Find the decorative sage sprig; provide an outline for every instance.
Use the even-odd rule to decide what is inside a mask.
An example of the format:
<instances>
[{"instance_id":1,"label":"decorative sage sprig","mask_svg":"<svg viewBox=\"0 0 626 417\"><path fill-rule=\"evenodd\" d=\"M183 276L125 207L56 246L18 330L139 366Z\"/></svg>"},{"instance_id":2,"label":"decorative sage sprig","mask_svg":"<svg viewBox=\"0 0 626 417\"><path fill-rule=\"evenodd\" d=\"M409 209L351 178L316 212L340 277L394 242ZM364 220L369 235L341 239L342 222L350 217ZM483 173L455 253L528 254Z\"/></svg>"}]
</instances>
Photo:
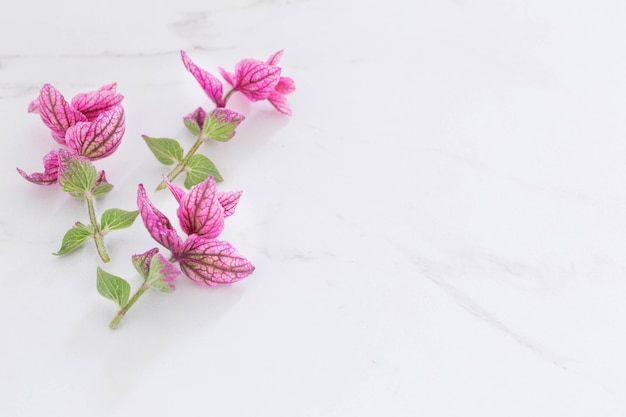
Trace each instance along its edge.
<instances>
[{"instance_id":1,"label":"decorative sage sprig","mask_svg":"<svg viewBox=\"0 0 626 417\"><path fill-rule=\"evenodd\" d=\"M30 182L41 185L52 185L59 183L64 191L75 197L85 199L90 222L89 226L77 221L67 232L56 255L64 255L72 252L80 247L90 238L94 239L97 251L103 262L109 262L110 258L104 244L103 238L109 231L129 227L137 216L139 211L126 211L118 209L111 209L104 212L99 223L95 214L94 199L105 196L114 186L108 182L104 170L98 173L91 161L102 159L112 154L119 146L125 131L125 114L121 102L124 97L116 92L116 83L102 86L99 90L78 94L68 103L58 90L48 83L43 86L37 99L30 103L28 112L39 113L44 124L50 129L53 139L65 148L51 150L43 159L45 172L29 174L18 168L20 175Z\"/></svg>"},{"instance_id":2,"label":"decorative sage sprig","mask_svg":"<svg viewBox=\"0 0 626 417\"><path fill-rule=\"evenodd\" d=\"M234 73L230 73L221 68L219 70L222 76L231 87L227 94L223 94L223 84L219 79L207 71L197 66L185 52L181 50L181 55L184 66L195 78L216 107L208 113L201 107L184 117L183 121L190 133L197 138L186 154L178 141L168 138L155 138L144 135L144 140L159 162L175 166L166 176L167 180L172 181L182 173L186 173L184 184L187 189L203 181L209 176L213 176L216 181L222 181L222 177L214 163L208 157L196 153L203 143L210 141L227 142L235 136L235 128L246 118L241 114L226 107L229 99L235 92L240 92L250 101L268 100L281 114L291 115L291 109L285 96L295 91L295 83L291 78L281 76L282 69L278 65L283 54L282 50L271 55L266 61L251 59L243 59L236 64ZM162 190L167 186L163 180L155 189Z\"/></svg>"},{"instance_id":3,"label":"decorative sage sprig","mask_svg":"<svg viewBox=\"0 0 626 417\"><path fill-rule=\"evenodd\" d=\"M239 92L251 101L267 100L282 114L291 115L291 110L285 96L295 90L294 80L282 76L278 63L283 53L282 49L265 61L244 58L236 64L234 74L219 68L220 74L232 88L224 95L222 83L213 75L197 66L183 50L181 55L185 68L192 74L216 107L208 113L201 107L184 117L183 121L188 130L197 139L186 153L176 139L141 136L159 162L173 167L156 189L168 188L178 203L177 216L182 233L178 232L164 213L154 206L142 184L137 185L137 210L129 211L114 208L105 210L99 219L96 213L96 200L110 193L114 186L108 182L104 171L98 171L92 162L109 156L118 148L125 131L125 114L121 103L124 97L116 92L116 84L105 85L97 90L78 94L69 103L58 90L48 83L43 86L37 99L30 103L29 112L38 113L54 139L62 148L51 151L43 157L44 172L29 174L18 168L19 174L31 183L50 186L58 183L63 191L85 201L89 222L76 222L65 234L56 255L66 255L80 248L88 239L93 239L101 260L106 263L110 259L103 239L109 232L130 227L139 215L152 238L171 253L168 259L155 248L131 257L133 265L143 280L131 296L131 283L98 267L96 271L96 287L98 292L115 303L118 310L110 324L110 328L116 328L136 302L151 288L164 292L175 291L174 281L181 273L202 286L212 286L229 284L249 276L255 269L251 262L237 251L231 243L218 239L224 228L226 219L235 213L242 191L219 192L215 186L222 178L214 163L204 155L197 153L202 144L209 141L226 142L232 139L238 126L246 118L243 114L225 107L233 93ZM184 185L188 192L171 182L182 173L186 174Z\"/></svg>"}]
</instances>

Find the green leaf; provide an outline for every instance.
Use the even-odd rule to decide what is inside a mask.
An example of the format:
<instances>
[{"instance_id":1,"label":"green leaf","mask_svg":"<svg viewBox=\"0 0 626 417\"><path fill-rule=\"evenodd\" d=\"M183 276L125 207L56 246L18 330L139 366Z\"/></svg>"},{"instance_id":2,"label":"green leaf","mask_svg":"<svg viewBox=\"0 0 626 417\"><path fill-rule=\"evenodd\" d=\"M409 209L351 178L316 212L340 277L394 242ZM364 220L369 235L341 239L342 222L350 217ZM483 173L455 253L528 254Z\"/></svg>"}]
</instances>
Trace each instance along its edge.
<instances>
[{"instance_id":1,"label":"green leaf","mask_svg":"<svg viewBox=\"0 0 626 417\"><path fill-rule=\"evenodd\" d=\"M143 135L142 137L152 152L159 161L166 165L171 165L180 162L183 157L183 150L180 144L176 140L167 138L153 138Z\"/></svg>"},{"instance_id":2,"label":"green leaf","mask_svg":"<svg viewBox=\"0 0 626 417\"><path fill-rule=\"evenodd\" d=\"M111 274L103 270L99 267L97 267L97 291L103 296L113 301L121 308L128 302L131 288L129 283L122 278Z\"/></svg>"},{"instance_id":3,"label":"green leaf","mask_svg":"<svg viewBox=\"0 0 626 417\"><path fill-rule=\"evenodd\" d=\"M200 128L197 122L192 118L184 118L184 123L187 128L191 134L192 133L194 136L198 136L200 133Z\"/></svg>"},{"instance_id":4,"label":"green leaf","mask_svg":"<svg viewBox=\"0 0 626 417\"><path fill-rule=\"evenodd\" d=\"M132 225L139 213L139 210L131 211L125 211L120 209L112 208L114 209L109 209L103 212L101 219L101 227L104 232L112 230L116 230L126 228Z\"/></svg>"},{"instance_id":5,"label":"green leaf","mask_svg":"<svg viewBox=\"0 0 626 417\"><path fill-rule=\"evenodd\" d=\"M209 175L213 176L216 182L220 182L224 180L213 162L205 156L201 154L194 154L189 160L185 168L187 175L184 182L185 187L189 189L194 185L198 184L204 181Z\"/></svg>"},{"instance_id":6,"label":"green leaf","mask_svg":"<svg viewBox=\"0 0 626 417\"><path fill-rule=\"evenodd\" d=\"M236 127L246 118L241 114L232 110L221 108L217 108L212 111L206 116L202 131L203 135L210 139L221 142L227 142L234 136Z\"/></svg>"},{"instance_id":7,"label":"green leaf","mask_svg":"<svg viewBox=\"0 0 626 417\"><path fill-rule=\"evenodd\" d=\"M88 238L93 237L93 229L91 226L87 226L81 223L76 223L73 227L66 232L63 238L61 248L54 254L59 256L68 254L74 251L82 246Z\"/></svg>"},{"instance_id":8,"label":"green leaf","mask_svg":"<svg viewBox=\"0 0 626 417\"><path fill-rule=\"evenodd\" d=\"M95 198L100 198L107 194L113 189L113 185L109 183L104 183L97 186L93 189L92 194Z\"/></svg>"},{"instance_id":9,"label":"green leaf","mask_svg":"<svg viewBox=\"0 0 626 417\"><path fill-rule=\"evenodd\" d=\"M63 190L76 197L80 197L91 191L97 180L97 171L95 167L88 159L74 155L67 151L59 151L59 181Z\"/></svg>"}]
</instances>

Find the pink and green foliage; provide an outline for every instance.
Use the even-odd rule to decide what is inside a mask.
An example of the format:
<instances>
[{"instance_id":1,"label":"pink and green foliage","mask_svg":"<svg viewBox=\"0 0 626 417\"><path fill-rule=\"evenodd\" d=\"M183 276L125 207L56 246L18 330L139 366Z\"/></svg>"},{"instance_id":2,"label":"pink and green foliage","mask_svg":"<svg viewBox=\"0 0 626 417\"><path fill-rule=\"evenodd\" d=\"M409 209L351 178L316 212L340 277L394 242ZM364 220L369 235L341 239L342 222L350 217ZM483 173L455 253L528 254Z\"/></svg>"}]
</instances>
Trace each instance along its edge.
<instances>
[{"instance_id":1,"label":"pink and green foliage","mask_svg":"<svg viewBox=\"0 0 626 417\"><path fill-rule=\"evenodd\" d=\"M224 227L224 218L233 214L242 192L220 193L216 191L215 182L212 177L208 177L205 181L192 187L188 193L166 180L167 185L179 204L177 215L182 229L187 236L183 241L166 216L156 208L148 198L144 187L140 184L138 188L138 207L145 226L153 238L172 252L172 258L178 261L182 272L196 282L209 286L235 282L251 274L254 270L252 264L229 243L217 239Z\"/></svg>"},{"instance_id":2,"label":"pink and green foliage","mask_svg":"<svg viewBox=\"0 0 626 417\"><path fill-rule=\"evenodd\" d=\"M292 115L291 109L285 96L295 91L295 83L292 78L281 76L282 69L278 64L283 54L283 49L269 56L265 62L254 59L243 59L236 64L233 74L220 67L219 72L227 83L231 85L232 90L224 97L222 83L213 75L197 66L185 52L181 50L181 56L184 64L217 107L225 107L229 96L236 91L240 92L251 101L268 100L281 114Z\"/></svg>"},{"instance_id":3,"label":"pink and green foliage","mask_svg":"<svg viewBox=\"0 0 626 417\"><path fill-rule=\"evenodd\" d=\"M244 59L235 64L235 73L229 73L221 67L219 70L224 79L232 86L235 91L239 91L251 101L258 101L267 99L274 89L280 78L281 68L277 66L268 64L262 61L251 59Z\"/></svg>"},{"instance_id":4,"label":"pink and green foliage","mask_svg":"<svg viewBox=\"0 0 626 417\"><path fill-rule=\"evenodd\" d=\"M221 81L207 71L198 67L184 51L181 51L181 57L185 67L194 77L198 82L210 99L214 102L217 107L225 107L225 102L223 98L223 87Z\"/></svg>"},{"instance_id":5,"label":"pink and green foliage","mask_svg":"<svg viewBox=\"0 0 626 417\"><path fill-rule=\"evenodd\" d=\"M162 254L158 253L158 248L153 248L142 254L136 254L132 256L132 262L136 269L148 284L162 291L168 292L176 289L173 282L180 274L181 272L175 265L166 259Z\"/></svg>"},{"instance_id":6,"label":"pink and green foliage","mask_svg":"<svg viewBox=\"0 0 626 417\"><path fill-rule=\"evenodd\" d=\"M97 160L111 155L119 146L125 131L125 114L121 102L124 97L116 92L116 83L102 86L99 90L79 94L72 99L70 104L56 88L49 84L43 86L37 99L29 104L29 112L39 113L42 121L50 130L53 138L56 142L67 147L75 155L87 158L91 160ZM50 185L58 182L58 150L53 150L44 157L44 172L28 175L22 170L17 170L27 181L43 185Z\"/></svg>"}]
</instances>

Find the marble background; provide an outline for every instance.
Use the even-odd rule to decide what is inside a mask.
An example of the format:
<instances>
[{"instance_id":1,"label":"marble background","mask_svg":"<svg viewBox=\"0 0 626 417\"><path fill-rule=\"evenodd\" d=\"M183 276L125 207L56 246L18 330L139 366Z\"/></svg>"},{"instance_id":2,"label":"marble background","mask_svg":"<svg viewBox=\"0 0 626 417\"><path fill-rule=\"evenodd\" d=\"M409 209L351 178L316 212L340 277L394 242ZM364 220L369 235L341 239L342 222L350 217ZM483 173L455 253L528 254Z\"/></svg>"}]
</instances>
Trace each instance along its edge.
<instances>
[{"instance_id":1,"label":"marble background","mask_svg":"<svg viewBox=\"0 0 626 417\"><path fill-rule=\"evenodd\" d=\"M79 2L23 2L4 7L0 17L0 116L2 126L0 232L2 264L0 303L0 412L7 416L474 416L625 416L626 412L626 5L623 1L507 0L355 1L341 0L135 1ZM127 131L121 147L112 157L97 162L117 188L97 206L133 209L137 184L155 185L165 169L155 161L140 135L178 137L188 149L191 144L180 118L199 105L210 107L207 98L181 64L178 50L185 49L199 65L213 72L246 57L263 59L284 47L283 72L297 81L297 91L289 97L295 115L283 118L266 103L251 104L236 96L232 106L248 116L232 142L203 147L225 175L220 190L244 189L244 197L223 234L258 268L251 277L227 288L203 288L181 277L173 294L147 293L114 333L107 326L116 308L95 291L96 252L91 244L69 257L53 257L63 234L75 220L86 220L86 208L57 189L33 186L16 175L16 166L30 172L41 169L40 158L55 145L39 118L25 111L43 83L52 83L68 97L117 80L127 113ZM129 229L106 237L113 261L104 268L139 285L128 256L155 246L139 221ZM156 204L173 217L175 203L169 194L151 194Z\"/></svg>"}]
</instances>

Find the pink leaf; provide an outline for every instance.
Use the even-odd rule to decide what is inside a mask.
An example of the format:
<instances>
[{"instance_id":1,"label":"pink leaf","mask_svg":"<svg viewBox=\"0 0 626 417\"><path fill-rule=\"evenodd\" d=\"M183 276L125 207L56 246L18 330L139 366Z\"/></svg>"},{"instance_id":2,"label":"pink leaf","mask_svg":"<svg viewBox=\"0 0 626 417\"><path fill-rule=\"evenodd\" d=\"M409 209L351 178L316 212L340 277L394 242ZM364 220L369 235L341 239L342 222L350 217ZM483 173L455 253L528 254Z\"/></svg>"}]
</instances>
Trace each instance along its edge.
<instances>
[{"instance_id":1,"label":"pink leaf","mask_svg":"<svg viewBox=\"0 0 626 417\"><path fill-rule=\"evenodd\" d=\"M170 250L174 254L179 253L183 244L181 239L167 217L154 206L147 196L145 189L142 184L139 184L138 189L137 202L141 217L146 228L151 236L159 243Z\"/></svg>"},{"instance_id":2,"label":"pink leaf","mask_svg":"<svg viewBox=\"0 0 626 417\"><path fill-rule=\"evenodd\" d=\"M110 155L119 147L123 135L125 131L125 114L122 106L117 106L101 114L93 122L80 122L68 129L67 134L67 145L78 154L86 157L92 160L100 159Z\"/></svg>"},{"instance_id":3,"label":"pink leaf","mask_svg":"<svg viewBox=\"0 0 626 417\"><path fill-rule=\"evenodd\" d=\"M270 56L266 62L267 65L278 65L279 62L282 57L284 50L280 50Z\"/></svg>"},{"instance_id":4,"label":"pink leaf","mask_svg":"<svg viewBox=\"0 0 626 417\"><path fill-rule=\"evenodd\" d=\"M163 180L168 188L175 198L179 203L186 193L183 189L171 183L168 178L164 175Z\"/></svg>"},{"instance_id":5,"label":"pink leaf","mask_svg":"<svg viewBox=\"0 0 626 417\"><path fill-rule=\"evenodd\" d=\"M224 211L218 200L213 176L209 176L205 181L192 187L190 191L181 198L177 212L181 227L187 235L195 234L212 238L217 237L222 231L224 227Z\"/></svg>"},{"instance_id":6,"label":"pink leaf","mask_svg":"<svg viewBox=\"0 0 626 417\"><path fill-rule=\"evenodd\" d=\"M193 75L210 99L215 103L217 107L223 107L225 103L223 99L223 90L222 83L213 75L197 66L184 51L181 51L181 55L185 68Z\"/></svg>"},{"instance_id":7,"label":"pink leaf","mask_svg":"<svg viewBox=\"0 0 626 417\"><path fill-rule=\"evenodd\" d=\"M28 110L29 113L34 113L39 114L40 112L39 101L38 97L37 99L35 99L29 103Z\"/></svg>"},{"instance_id":8,"label":"pink leaf","mask_svg":"<svg viewBox=\"0 0 626 417\"><path fill-rule=\"evenodd\" d=\"M283 95L292 93L296 89L294 80L289 77L280 77L279 81L275 87L275 91Z\"/></svg>"},{"instance_id":9,"label":"pink leaf","mask_svg":"<svg viewBox=\"0 0 626 417\"><path fill-rule=\"evenodd\" d=\"M104 86L97 90L85 93L80 93L73 98L71 102L72 107L79 111L86 116L87 120L91 121L97 118L100 114L110 110L121 103L123 96L116 93L116 83L112 83Z\"/></svg>"},{"instance_id":10,"label":"pink leaf","mask_svg":"<svg viewBox=\"0 0 626 417\"><path fill-rule=\"evenodd\" d=\"M66 144L65 135L67 129L79 122L88 120L84 115L72 107L65 99L61 93L49 84L45 84L42 88L39 97L39 107L41 119L45 125L51 129L53 138L60 144Z\"/></svg>"},{"instance_id":11,"label":"pink leaf","mask_svg":"<svg viewBox=\"0 0 626 417\"><path fill-rule=\"evenodd\" d=\"M206 112L202 107L198 107L195 111L183 117L183 121L185 125L192 134L197 135L201 132L203 126L207 115Z\"/></svg>"},{"instance_id":12,"label":"pink leaf","mask_svg":"<svg viewBox=\"0 0 626 417\"><path fill-rule=\"evenodd\" d=\"M279 93L273 93L269 96L268 100L279 112L285 115L289 116L293 115L291 109L285 96Z\"/></svg>"},{"instance_id":13,"label":"pink leaf","mask_svg":"<svg viewBox=\"0 0 626 417\"><path fill-rule=\"evenodd\" d=\"M58 182L59 168L59 150L52 150L43 157L44 167L44 173L34 173L30 175L26 174L23 170L17 168L18 173L24 178L30 182L42 185L51 185Z\"/></svg>"},{"instance_id":14,"label":"pink leaf","mask_svg":"<svg viewBox=\"0 0 626 417\"><path fill-rule=\"evenodd\" d=\"M233 246L227 242L224 242L195 235L191 235L185 242L181 254L176 257L184 274L198 283L210 286L231 283L246 277L254 271L254 267L246 258L239 254Z\"/></svg>"},{"instance_id":15,"label":"pink leaf","mask_svg":"<svg viewBox=\"0 0 626 417\"><path fill-rule=\"evenodd\" d=\"M224 69L220 67L219 69L218 69L223 78L232 86L235 86L236 83L235 76L234 74L228 72Z\"/></svg>"},{"instance_id":16,"label":"pink leaf","mask_svg":"<svg viewBox=\"0 0 626 417\"><path fill-rule=\"evenodd\" d=\"M234 86L235 90L239 91L252 101L257 101L267 99L280 79L281 68L276 66L268 65L261 61L250 59L244 59L237 63L235 69L235 82Z\"/></svg>"},{"instance_id":17,"label":"pink leaf","mask_svg":"<svg viewBox=\"0 0 626 417\"><path fill-rule=\"evenodd\" d=\"M235 210L243 191L230 191L228 192L218 192L217 198L224 211L224 218L228 217L234 214Z\"/></svg>"}]
</instances>

